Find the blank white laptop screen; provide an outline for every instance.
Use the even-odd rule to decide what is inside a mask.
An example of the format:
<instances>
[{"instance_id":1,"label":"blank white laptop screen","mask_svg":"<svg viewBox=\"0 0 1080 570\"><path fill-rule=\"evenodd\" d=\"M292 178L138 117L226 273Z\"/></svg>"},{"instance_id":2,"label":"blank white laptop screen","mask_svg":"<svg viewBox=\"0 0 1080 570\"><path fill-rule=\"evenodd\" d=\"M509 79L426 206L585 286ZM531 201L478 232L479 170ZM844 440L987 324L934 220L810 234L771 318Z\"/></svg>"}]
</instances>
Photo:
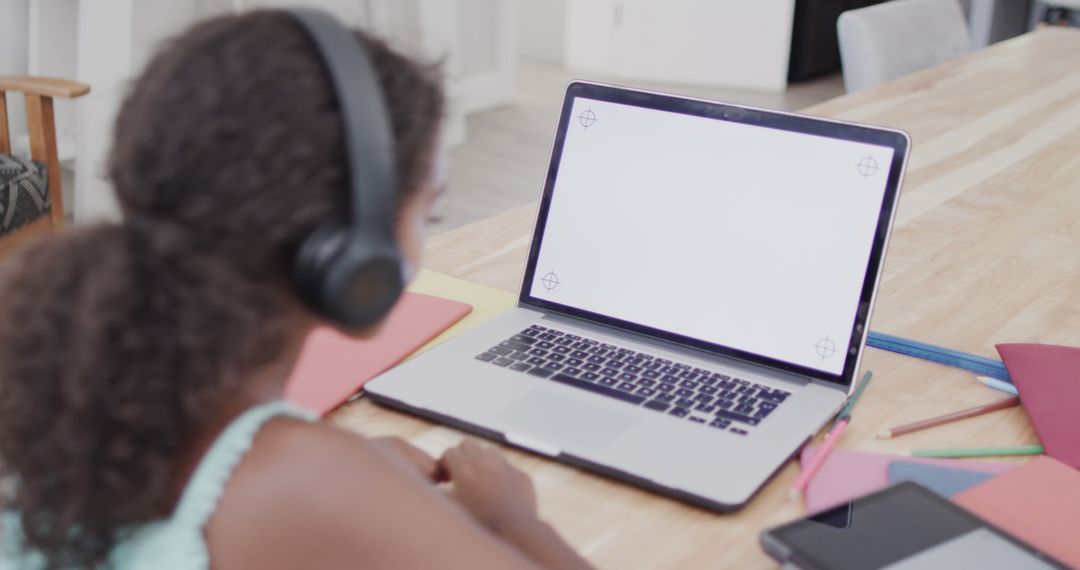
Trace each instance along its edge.
<instances>
[{"instance_id":1,"label":"blank white laptop screen","mask_svg":"<svg viewBox=\"0 0 1080 570\"><path fill-rule=\"evenodd\" d=\"M578 97L574 99L529 295L535 298L833 374L843 372L894 152L892 148Z\"/></svg>"}]
</instances>

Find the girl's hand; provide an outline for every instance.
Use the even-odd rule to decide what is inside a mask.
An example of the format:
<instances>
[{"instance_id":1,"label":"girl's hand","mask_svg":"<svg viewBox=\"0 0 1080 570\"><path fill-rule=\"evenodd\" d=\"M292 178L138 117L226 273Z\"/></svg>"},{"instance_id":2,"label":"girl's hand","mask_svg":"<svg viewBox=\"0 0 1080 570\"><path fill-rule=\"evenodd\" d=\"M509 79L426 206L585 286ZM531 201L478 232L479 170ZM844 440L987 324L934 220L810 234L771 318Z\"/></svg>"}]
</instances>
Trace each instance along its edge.
<instances>
[{"instance_id":1,"label":"girl's hand","mask_svg":"<svg viewBox=\"0 0 1080 570\"><path fill-rule=\"evenodd\" d=\"M403 460L420 471L423 476L432 482L437 483L446 481L446 473L434 458L422 450L402 438L394 436L373 438L371 441L376 447L389 454Z\"/></svg>"},{"instance_id":2,"label":"girl's hand","mask_svg":"<svg viewBox=\"0 0 1080 570\"><path fill-rule=\"evenodd\" d=\"M522 471L511 465L499 451L492 447L485 448L473 440L467 439L458 446L446 451L440 461L452 484L450 495L488 529L498 534L521 521L534 521L538 519L536 493L531 479Z\"/></svg>"}]
</instances>

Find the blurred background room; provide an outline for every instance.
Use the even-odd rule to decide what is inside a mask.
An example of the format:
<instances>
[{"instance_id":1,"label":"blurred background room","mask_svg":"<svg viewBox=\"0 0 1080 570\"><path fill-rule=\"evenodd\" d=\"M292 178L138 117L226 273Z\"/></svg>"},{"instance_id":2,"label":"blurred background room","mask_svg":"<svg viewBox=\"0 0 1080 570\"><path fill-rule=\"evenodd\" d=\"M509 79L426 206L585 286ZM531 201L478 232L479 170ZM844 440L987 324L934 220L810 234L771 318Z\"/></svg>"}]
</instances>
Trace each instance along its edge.
<instances>
[{"instance_id":1,"label":"blurred background room","mask_svg":"<svg viewBox=\"0 0 1080 570\"><path fill-rule=\"evenodd\" d=\"M623 0L315 0L0 0L0 74L69 78L90 86L91 92L77 100L56 99L55 131L66 218L81 221L117 216L104 170L113 119L126 87L162 41L199 19L227 11L293 4L315 5L331 10L347 22L387 37L396 45L444 66L452 104L443 139L450 150L450 193L439 207L438 233L532 201L539 196L563 89L569 80L581 78L784 110L798 110L1009 38L1040 25L1077 25L1080 1L968 0ZM8 93L12 154L28 155L31 144L21 96Z\"/></svg>"}]
</instances>

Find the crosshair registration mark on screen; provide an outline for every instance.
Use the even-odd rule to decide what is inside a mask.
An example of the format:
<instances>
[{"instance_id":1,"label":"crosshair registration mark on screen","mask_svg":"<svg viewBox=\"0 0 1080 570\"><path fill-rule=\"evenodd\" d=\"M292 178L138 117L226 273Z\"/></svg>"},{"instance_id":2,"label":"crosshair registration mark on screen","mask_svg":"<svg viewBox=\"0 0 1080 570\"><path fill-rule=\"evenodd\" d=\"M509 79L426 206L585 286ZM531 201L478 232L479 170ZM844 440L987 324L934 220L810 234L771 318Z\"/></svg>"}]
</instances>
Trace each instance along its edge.
<instances>
[{"instance_id":1,"label":"crosshair registration mark on screen","mask_svg":"<svg viewBox=\"0 0 1080 570\"><path fill-rule=\"evenodd\" d=\"M859 174L866 178L875 175L880 169L880 167L876 160L871 156L868 155L861 159L856 165Z\"/></svg>"},{"instance_id":2,"label":"crosshair registration mark on screen","mask_svg":"<svg viewBox=\"0 0 1080 570\"><path fill-rule=\"evenodd\" d=\"M815 352L822 360L826 360L836 354L837 348L834 342L828 337L826 337L819 340L814 346Z\"/></svg>"},{"instance_id":3,"label":"crosshair registration mark on screen","mask_svg":"<svg viewBox=\"0 0 1080 570\"><path fill-rule=\"evenodd\" d=\"M550 271L541 278L542 284L546 290L551 291L558 287L560 283L558 276L554 272Z\"/></svg>"},{"instance_id":4,"label":"crosshair registration mark on screen","mask_svg":"<svg viewBox=\"0 0 1080 570\"><path fill-rule=\"evenodd\" d=\"M583 127L583 128L587 129L597 123L598 119L595 113L590 109L585 109L577 118L579 122Z\"/></svg>"}]
</instances>

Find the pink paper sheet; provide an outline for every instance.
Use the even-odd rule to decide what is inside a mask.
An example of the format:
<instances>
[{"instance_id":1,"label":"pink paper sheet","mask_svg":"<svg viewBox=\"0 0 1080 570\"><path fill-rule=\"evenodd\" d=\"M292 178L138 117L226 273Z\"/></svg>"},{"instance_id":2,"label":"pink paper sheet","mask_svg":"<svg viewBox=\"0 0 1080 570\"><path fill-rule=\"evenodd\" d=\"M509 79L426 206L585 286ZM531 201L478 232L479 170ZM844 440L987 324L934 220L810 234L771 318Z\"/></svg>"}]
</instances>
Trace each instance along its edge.
<instances>
[{"instance_id":1,"label":"pink paper sheet","mask_svg":"<svg viewBox=\"0 0 1080 570\"><path fill-rule=\"evenodd\" d=\"M468 304L423 294L406 292L393 309L382 329L376 337L362 340L354 339L328 327L317 328L309 336L285 389L285 398L299 405L324 414L342 404L368 381L401 361L469 313L473 308Z\"/></svg>"},{"instance_id":2,"label":"pink paper sheet","mask_svg":"<svg viewBox=\"0 0 1080 570\"><path fill-rule=\"evenodd\" d=\"M888 486L888 467L890 462L897 460L958 468L989 473L1001 473L1012 468L1012 464L949 459L919 458L866 453L836 448L830 455L810 483L805 494L807 512L818 512ZM802 452L801 460L803 467L809 463L819 446L808 446Z\"/></svg>"},{"instance_id":3,"label":"pink paper sheet","mask_svg":"<svg viewBox=\"0 0 1080 570\"><path fill-rule=\"evenodd\" d=\"M1034 344L999 344L997 348L1018 390L1022 403L1047 454L1076 469L1080 469L1080 348Z\"/></svg>"}]
</instances>

